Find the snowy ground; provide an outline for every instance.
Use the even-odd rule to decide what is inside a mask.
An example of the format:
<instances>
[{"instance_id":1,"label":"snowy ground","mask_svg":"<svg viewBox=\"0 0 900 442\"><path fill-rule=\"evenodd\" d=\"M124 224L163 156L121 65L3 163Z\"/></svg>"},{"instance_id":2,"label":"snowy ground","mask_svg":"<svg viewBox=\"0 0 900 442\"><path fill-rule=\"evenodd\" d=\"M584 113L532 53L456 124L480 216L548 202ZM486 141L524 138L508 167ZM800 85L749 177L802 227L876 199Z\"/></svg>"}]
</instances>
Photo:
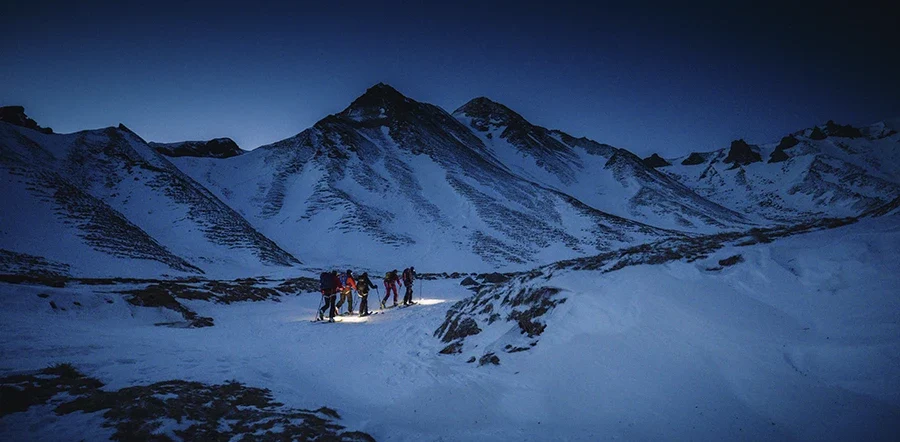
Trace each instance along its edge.
<instances>
[{"instance_id":1,"label":"snowy ground","mask_svg":"<svg viewBox=\"0 0 900 442\"><path fill-rule=\"evenodd\" d=\"M769 244L723 249L707 260L629 267L616 272L566 271L534 283L561 288L568 299L545 317L547 328L534 348L520 353L500 353L500 366L468 364L469 355L437 355L446 344L433 337L450 305L471 293L456 280L424 281L424 303L409 309L396 309L362 320L348 317L336 324L310 323L320 298L313 294L283 297L281 302L265 301L220 305L202 301L186 302L194 312L215 318L215 326L197 329L158 327L153 323L181 319L175 312L132 306L103 287L72 289L0 284L0 377L67 361L114 389L172 379L219 383L234 379L251 386L271 389L276 400L297 408L333 407L343 416L341 424L383 440L761 440L897 440L900 428L900 224L894 216L834 229L782 239ZM41 408L0 418L0 440L68 440L95 433L100 418L76 414L58 417ZM504 340L487 332L468 338L467 347L481 353ZM718 259L741 253L745 261L718 271L707 271ZM51 309L50 300L67 311Z\"/></svg>"}]
</instances>

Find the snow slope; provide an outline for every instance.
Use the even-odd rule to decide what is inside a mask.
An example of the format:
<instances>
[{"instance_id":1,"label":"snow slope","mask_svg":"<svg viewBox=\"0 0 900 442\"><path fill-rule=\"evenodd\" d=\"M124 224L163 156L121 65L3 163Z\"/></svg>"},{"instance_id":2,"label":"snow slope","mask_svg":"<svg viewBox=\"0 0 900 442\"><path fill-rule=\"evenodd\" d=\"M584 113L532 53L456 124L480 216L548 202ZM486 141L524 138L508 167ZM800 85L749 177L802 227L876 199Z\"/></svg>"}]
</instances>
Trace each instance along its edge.
<instances>
[{"instance_id":1,"label":"snow slope","mask_svg":"<svg viewBox=\"0 0 900 442\"><path fill-rule=\"evenodd\" d=\"M46 134L0 122L0 153L4 170L4 216L0 218L1 248L44 257L73 265L72 271L81 276L155 275L178 272L224 274L265 273L267 266L290 266L300 262L258 232L238 214L208 191L180 171L124 126L63 135ZM134 266L119 258L138 258Z\"/></svg>"},{"instance_id":2,"label":"snow slope","mask_svg":"<svg viewBox=\"0 0 900 442\"><path fill-rule=\"evenodd\" d=\"M274 391L275 399L292 407L332 406L344 416L343 424L388 441L439 440L815 440L894 440L900 428L900 302L894 289L900 285L900 225L896 216L885 216L846 226L744 246L726 245L695 261L678 260L656 265L634 265L611 271L577 269L576 261L533 271L495 290L514 292L552 286L565 299L540 318L547 325L532 348L513 352L506 345L525 339L512 320L501 319L466 339L461 355L437 354L447 344L432 335L453 303L471 295L454 280L424 281L424 303L409 309L393 310L361 320L349 317L337 324L309 323L320 298L313 294L282 298L282 302L239 303L226 306L193 301L190 308L215 319L216 326L198 329L153 327L169 313L130 306L104 287L55 288L1 285L0 313L1 375L66 361L115 388L176 378L214 383L232 379ZM19 413L0 418L0 434L44 438L89 431L98 422L80 417ZM465 362L488 352L499 355L499 365ZM724 267L719 260L740 254L744 261ZM51 299L68 310L53 310L46 304Z\"/></svg>"},{"instance_id":3,"label":"snow slope","mask_svg":"<svg viewBox=\"0 0 900 442\"><path fill-rule=\"evenodd\" d=\"M520 176L499 161L472 132L440 108L411 100L387 85L379 84L371 88L341 113L327 117L296 136L233 158L222 160L183 157L171 159L178 167L234 207L264 234L313 265L326 266L347 264L404 268L410 262L445 270L488 271L498 268L520 268L573 256L581 256L675 233L605 213L587 205L569 195Z\"/></svg>"},{"instance_id":4,"label":"snow slope","mask_svg":"<svg viewBox=\"0 0 900 442\"><path fill-rule=\"evenodd\" d=\"M531 124L520 115L503 105L482 97L471 100L452 114L474 132L488 148L490 152L513 171L548 186L566 193L597 209L659 227L700 232L709 232L744 226L748 223L742 215L705 199L677 181L647 166L631 152L584 138L576 138L561 131L551 130Z\"/></svg>"},{"instance_id":5,"label":"snow slope","mask_svg":"<svg viewBox=\"0 0 900 442\"><path fill-rule=\"evenodd\" d=\"M669 159L672 165L658 169L692 188L698 193L719 204L745 214L769 221L788 222L817 217L855 216L884 204L900 195L900 134L881 123L860 130L859 136L850 137L836 129L830 131L828 127L841 127L827 124L821 140L811 136L813 129L806 129L784 138L795 140L784 145L797 144L784 148L778 148L783 142L751 147L760 154L762 161L743 165L723 162L729 153L729 149L703 153L704 160L699 164L683 166L684 157ZM782 150L787 156L786 161L769 163L773 153Z\"/></svg>"}]
</instances>

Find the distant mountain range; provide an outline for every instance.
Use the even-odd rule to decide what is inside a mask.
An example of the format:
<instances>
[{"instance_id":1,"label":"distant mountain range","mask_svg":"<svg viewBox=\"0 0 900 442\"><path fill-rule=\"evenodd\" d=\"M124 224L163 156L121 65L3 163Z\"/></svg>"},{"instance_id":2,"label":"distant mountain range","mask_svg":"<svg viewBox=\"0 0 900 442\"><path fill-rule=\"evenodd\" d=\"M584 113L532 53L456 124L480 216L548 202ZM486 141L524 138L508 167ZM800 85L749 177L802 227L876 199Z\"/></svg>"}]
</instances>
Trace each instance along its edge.
<instances>
[{"instance_id":1,"label":"distant mountain range","mask_svg":"<svg viewBox=\"0 0 900 442\"><path fill-rule=\"evenodd\" d=\"M662 239L830 217L854 216L879 210L900 197L900 142L896 122L888 121L861 128L828 123L786 135L780 142L754 146L740 139L717 151L692 153L676 158L648 157L643 160L627 150L537 126L505 106L482 97L470 101L451 114L438 107L410 99L386 84L374 85L340 113L328 116L296 136L246 152L229 139L149 144L124 126L59 135L29 119L21 107L0 108L0 156L4 215L0 220L0 251L6 256L30 256L76 275L251 275L343 266L385 269L410 265L433 271L518 269ZM0 262L0 273L28 272L27 267Z\"/></svg>"},{"instance_id":2,"label":"distant mountain range","mask_svg":"<svg viewBox=\"0 0 900 442\"><path fill-rule=\"evenodd\" d=\"M900 193L900 152L897 145L900 138L890 122L883 122L862 128L839 125L829 121L822 128L814 127L787 135L778 142L755 146L738 139L728 148L663 160L668 164L659 164L653 156L644 160L693 189L705 198L744 214L756 222L790 222L823 216L840 217L855 216L882 206Z\"/></svg>"}]
</instances>

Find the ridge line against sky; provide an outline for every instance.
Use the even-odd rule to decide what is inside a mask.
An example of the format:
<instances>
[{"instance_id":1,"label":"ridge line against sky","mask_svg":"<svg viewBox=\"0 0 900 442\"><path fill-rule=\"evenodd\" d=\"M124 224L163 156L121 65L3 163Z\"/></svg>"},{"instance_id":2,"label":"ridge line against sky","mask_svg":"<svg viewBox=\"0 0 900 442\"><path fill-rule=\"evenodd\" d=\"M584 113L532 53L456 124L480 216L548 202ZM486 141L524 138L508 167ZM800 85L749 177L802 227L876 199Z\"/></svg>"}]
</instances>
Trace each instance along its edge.
<instances>
[{"instance_id":1,"label":"ridge line against sky","mask_svg":"<svg viewBox=\"0 0 900 442\"><path fill-rule=\"evenodd\" d=\"M66 132L124 123L149 141L168 142L230 137L246 150L296 135L327 115L339 112L374 83L385 82L416 101L432 103L449 112L480 95L505 105L534 124L631 150L641 155L674 156L726 147L732 139L743 138L752 143L774 142L787 133L830 120L862 126L900 115L900 67L896 60L900 33L882 4L845 3L837 7L815 3L734 5L698 4L671 6L643 2L614 7L558 2L553 3L510 2L435 4L344 2L338 5L257 2L252 5L234 3L40 2L5 4L0 23L14 37L0 41L0 105L21 104L38 123Z\"/></svg>"}]
</instances>

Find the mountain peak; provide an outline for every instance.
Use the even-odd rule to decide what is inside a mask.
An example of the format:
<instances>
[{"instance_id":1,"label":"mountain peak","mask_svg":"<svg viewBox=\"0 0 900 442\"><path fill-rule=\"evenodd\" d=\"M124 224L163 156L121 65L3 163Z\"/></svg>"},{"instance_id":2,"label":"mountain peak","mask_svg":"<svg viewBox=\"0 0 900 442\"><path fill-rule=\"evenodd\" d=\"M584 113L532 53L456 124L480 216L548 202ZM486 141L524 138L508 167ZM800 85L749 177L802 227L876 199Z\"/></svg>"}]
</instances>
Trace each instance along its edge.
<instances>
[{"instance_id":1,"label":"mountain peak","mask_svg":"<svg viewBox=\"0 0 900 442\"><path fill-rule=\"evenodd\" d=\"M374 99L380 99L392 101L403 101L408 98L391 86L382 82L379 82L366 90L364 94L356 99L358 100L363 98Z\"/></svg>"},{"instance_id":2,"label":"mountain peak","mask_svg":"<svg viewBox=\"0 0 900 442\"><path fill-rule=\"evenodd\" d=\"M731 142L728 155L724 161L726 163L734 163L744 165L762 161L761 156L756 150L743 139L739 139Z\"/></svg>"},{"instance_id":3,"label":"mountain peak","mask_svg":"<svg viewBox=\"0 0 900 442\"><path fill-rule=\"evenodd\" d=\"M649 157L645 158L642 160L645 165L649 167L654 168L670 166L671 164L656 153L654 153Z\"/></svg>"},{"instance_id":4,"label":"mountain peak","mask_svg":"<svg viewBox=\"0 0 900 442\"><path fill-rule=\"evenodd\" d=\"M474 126L483 130L489 125L500 126L522 126L526 127L531 125L522 116L501 103L496 102L486 97L479 97L471 100L452 113L457 116L463 116L470 117Z\"/></svg>"},{"instance_id":5,"label":"mountain peak","mask_svg":"<svg viewBox=\"0 0 900 442\"><path fill-rule=\"evenodd\" d=\"M411 101L411 100L391 86L384 83L379 83L365 90L366 92L354 100L341 114L358 121L385 118L391 113L405 108Z\"/></svg>"},{"instance_id":6,"label":"mountain peak","mask_svg":"<svg viewBox=\"0 0 900 442\"><path fill-rule=\"evenodd\" d=\"M464 114L473 117L478 117L485 118L490 117L499 118L504 120L519 119L524 119L519 114L502 104L482 96L471 100L456 110L453 114Z\"/></svg>"}]
</instances>

